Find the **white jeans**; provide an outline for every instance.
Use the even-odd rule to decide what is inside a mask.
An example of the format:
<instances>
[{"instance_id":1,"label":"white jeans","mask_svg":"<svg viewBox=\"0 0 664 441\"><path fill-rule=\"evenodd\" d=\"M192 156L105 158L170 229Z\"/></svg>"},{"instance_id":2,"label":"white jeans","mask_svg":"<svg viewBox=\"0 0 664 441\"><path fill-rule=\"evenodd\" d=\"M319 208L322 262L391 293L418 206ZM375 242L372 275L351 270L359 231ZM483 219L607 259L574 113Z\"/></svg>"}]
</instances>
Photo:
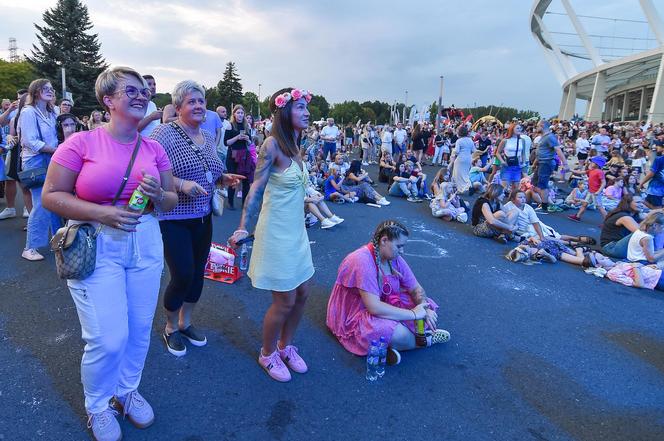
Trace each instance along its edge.
<instances>
[{"instance_id":1,"label":"white jeans","mask_svg":"<svg viewBox=\"0 0 664 441\"><path fill-rule=\"evenodd\" d=\"M68 285L77 310L82 330L82 337L86 343L81 364L81 378L85 395L85 408L90 413L97 413L107 408L109 399L115 395L122 396L138 388L150 341L150 333L158 297L163 266L163 245L158 221L153 215L141 216L136 233L129 233L104 226L97 238L97 258L95 272L85 280L68 280Z\"/></svg>"}]
</instances>

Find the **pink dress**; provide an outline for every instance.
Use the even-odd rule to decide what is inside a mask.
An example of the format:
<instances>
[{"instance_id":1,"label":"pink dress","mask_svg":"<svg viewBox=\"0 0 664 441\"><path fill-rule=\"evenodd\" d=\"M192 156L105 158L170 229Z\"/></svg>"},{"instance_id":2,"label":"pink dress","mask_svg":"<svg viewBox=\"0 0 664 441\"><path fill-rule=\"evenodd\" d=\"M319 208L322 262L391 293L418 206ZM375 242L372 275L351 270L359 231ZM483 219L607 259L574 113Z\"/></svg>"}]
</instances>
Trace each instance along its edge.
<instances>
[{"instance_id":1,"label":"pink dress","mask_svg":"<svg viewBox=\"0 0 664 441\"><path fill-rule=\"evenodd\" d=\"M410 309L415 306L408 292L417 286L417 281L409 266L401 256L393 262L393 269L401 275L385 275L382 288L378 283L378 270L372 253L366 245L347 255L339 267L337 279L328 302L326 324L345 349L356 355L366 355L371 341L384 337L389 344L396 326L401 323L415 334L414 321L408 320L400 322L375 316L369 313L362 300L360 290L379 296L381 300L394 306ZM429 298L430 307L435 310L439 307Z\"/></svg>"}]
</instances>

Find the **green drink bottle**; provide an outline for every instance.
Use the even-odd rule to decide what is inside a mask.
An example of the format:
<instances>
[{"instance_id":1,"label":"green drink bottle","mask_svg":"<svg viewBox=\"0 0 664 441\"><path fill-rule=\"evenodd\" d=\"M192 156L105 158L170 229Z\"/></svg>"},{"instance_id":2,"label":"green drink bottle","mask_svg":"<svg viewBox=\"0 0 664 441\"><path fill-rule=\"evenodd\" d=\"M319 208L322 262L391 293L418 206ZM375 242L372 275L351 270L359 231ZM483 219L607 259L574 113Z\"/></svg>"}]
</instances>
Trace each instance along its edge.
<instances>
[{"instance_id":1,"label":"green drink bottle","mask_svg":"<svg viewBox=\"0 0 664 441\"><path fill-rule=\"evenodd\" d=\"M416 345L420 347L424 347L427 346L426 336L425 333L424 320L422 319L415 320L416 333L415 337L416 341Z\"/></svg>"},{"instance_id":2,"label":"green drink bottle","mask_svg":"<svg viewBox=\"0 0 664 441\"><path fill-rule=\"evenodd\" d=\"M137 187L132 194L127 207L128 211L138 213L142 213L145 209L150 199L142 193L138 187Z\"/></svg>"}]
</instances>

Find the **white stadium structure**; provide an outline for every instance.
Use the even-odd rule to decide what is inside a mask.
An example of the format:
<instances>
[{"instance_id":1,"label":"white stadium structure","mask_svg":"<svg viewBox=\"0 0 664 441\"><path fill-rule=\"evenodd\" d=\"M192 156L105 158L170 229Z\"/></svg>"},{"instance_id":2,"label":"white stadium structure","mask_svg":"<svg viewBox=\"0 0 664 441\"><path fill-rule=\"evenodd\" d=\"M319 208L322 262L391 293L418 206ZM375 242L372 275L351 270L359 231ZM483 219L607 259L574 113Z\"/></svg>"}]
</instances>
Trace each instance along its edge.
<instances>
[{"instance_id":1,"label":"white stadium structure","mask_svg":"<svg viewBox=\"0 0 664 441\"><path fill-rule=\"evenodd\" d=\"M575 116L577 100L585 100L587 104L583 118L590 121L627 121L646 120L652 123L664 122L664 25L660 13L664 13L664 0L619 0L620 8L631 8L629 12L638 12L643 19L629 19L621 17L601 17L578 14L569 0L535 0L530 15L530 23L532 34L539 43L563 91L558 118L569 120ZM625 30L634 30L633 35L625 35ZM584 6L584 1L580 0L577 5ZM579 65L584 66L577 71Z\"/></svg>"}]
</instances>

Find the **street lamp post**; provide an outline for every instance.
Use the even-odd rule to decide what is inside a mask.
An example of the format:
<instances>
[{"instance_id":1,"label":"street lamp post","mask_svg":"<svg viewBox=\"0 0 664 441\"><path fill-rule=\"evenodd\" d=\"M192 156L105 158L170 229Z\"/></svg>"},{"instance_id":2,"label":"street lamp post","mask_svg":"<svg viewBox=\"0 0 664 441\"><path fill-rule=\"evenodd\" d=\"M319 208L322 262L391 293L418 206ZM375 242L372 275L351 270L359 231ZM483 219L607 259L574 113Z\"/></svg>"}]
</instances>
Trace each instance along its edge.
<instances>
[{"instance_id":1,"label":"street lamp post","mask_svg":"<svg viewBox=\"0 0 664 441\"><path fill-rule=\"evenodd\" d=\"M408 107L408 90L405 90L405 97L404 116L404 124L407 125L407 118L406 114Z\"/></svg>"},{"instance_id":2,"label":"street lamp post","mask_svg":"<svg viewBox=\"0 0 664 441\"><path fill-rule=\"evenodd\" d=\"M261 83L259 83L258 86L258 102L259 100L258 107L258 119L260 122L261 118L261 114L260 110L261 102Z\"/></svg>"}]
</instances>

